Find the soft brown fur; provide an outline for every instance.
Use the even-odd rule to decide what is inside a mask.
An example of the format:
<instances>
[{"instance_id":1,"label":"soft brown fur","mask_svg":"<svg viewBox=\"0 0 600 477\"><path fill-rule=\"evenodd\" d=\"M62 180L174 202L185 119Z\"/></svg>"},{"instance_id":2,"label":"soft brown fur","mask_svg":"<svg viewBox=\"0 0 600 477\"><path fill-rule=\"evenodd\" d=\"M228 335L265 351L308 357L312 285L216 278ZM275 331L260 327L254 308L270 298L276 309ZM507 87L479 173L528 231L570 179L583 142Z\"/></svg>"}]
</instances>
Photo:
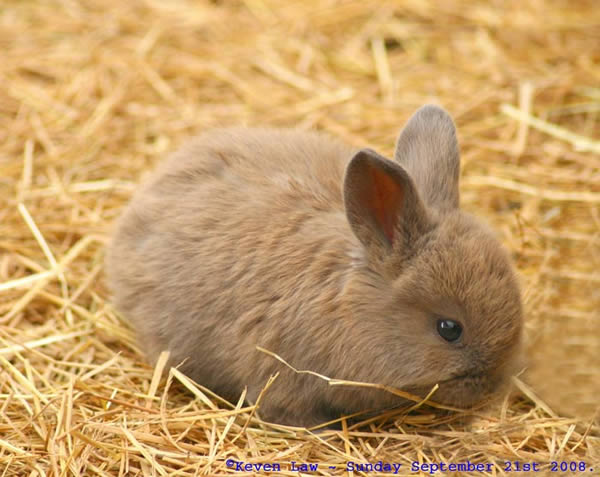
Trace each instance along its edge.
<instances>
[{"instance_id":1,"label":"soft brown fur","mask_svg":"<svg viewBox=\"0 0 600 477\"><path fill-rule=\"evenodd\" d=\"M312 425L344 413L399 405L400 399L384 391L330 386L318 377L295 373L274 358L255 349L257 345L274 352L299 369L306 369L340 379L380 383L423 395L439 382L435 400L462 406L472 404L496 389L506 376L521 339L521 297L509 260L492 233L458 208L459 157L453 122L443 109L427 105L415 113L400 136L394 162L366 149L358 151L316 133L263 129L223 129L204 134L173 155L135 196L119 221L108 255L108 277L116 307L132 322L148 355L154 360L161 350L170 349L172 366L185 361L182 370L202 384L235 401L246 386L249 401L253 402L271 375L281 373L260 404L263 418L285 423ZM445 341L435 329L439 315L461 321L465 332L457 344Z\"/></svg>"}]
</instances>

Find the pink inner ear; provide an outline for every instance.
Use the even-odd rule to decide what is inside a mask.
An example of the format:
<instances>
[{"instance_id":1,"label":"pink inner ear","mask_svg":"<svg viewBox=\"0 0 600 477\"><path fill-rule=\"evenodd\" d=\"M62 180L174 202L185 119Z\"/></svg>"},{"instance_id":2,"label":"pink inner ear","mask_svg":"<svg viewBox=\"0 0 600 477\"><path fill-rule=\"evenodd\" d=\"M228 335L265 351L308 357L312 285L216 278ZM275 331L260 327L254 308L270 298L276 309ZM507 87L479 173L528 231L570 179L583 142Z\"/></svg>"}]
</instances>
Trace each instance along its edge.
<instances>
[{"instance_id":1,"label":"pink inner ear","mask_svg":"<svg viewBox=\"0 0 600 477\"><path fill-rule=\"evenodd\" d=\"M373 188L370 192L367 203L372 211L375 219L388 240L392 243L393 241L395 228L399 218L400 210L404 197L404 188L386 173L376 168L371 168L371 176Z\"/></svg>"}]
</instances>

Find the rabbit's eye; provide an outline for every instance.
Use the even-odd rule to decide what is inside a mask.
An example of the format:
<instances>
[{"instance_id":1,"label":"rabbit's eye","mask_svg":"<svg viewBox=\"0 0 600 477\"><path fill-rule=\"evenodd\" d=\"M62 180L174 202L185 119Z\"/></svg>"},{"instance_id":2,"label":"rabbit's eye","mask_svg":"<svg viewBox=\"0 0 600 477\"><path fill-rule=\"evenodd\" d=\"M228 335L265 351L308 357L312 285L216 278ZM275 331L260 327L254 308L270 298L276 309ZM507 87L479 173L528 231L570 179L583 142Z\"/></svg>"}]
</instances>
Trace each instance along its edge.
<instances>
[{"instance_id":1,"label":"rabbit's eye","mask_svg":"<svg viewBox=\"0 0 600 477\"><path fill-rule=\"evenodd\" d=\"M457 322L453 320L449 319L441 319L437 321L437 330L440 336L449 342L454 342L459 339L462 333L462 326Z\"/></svg>"}]
</instances>

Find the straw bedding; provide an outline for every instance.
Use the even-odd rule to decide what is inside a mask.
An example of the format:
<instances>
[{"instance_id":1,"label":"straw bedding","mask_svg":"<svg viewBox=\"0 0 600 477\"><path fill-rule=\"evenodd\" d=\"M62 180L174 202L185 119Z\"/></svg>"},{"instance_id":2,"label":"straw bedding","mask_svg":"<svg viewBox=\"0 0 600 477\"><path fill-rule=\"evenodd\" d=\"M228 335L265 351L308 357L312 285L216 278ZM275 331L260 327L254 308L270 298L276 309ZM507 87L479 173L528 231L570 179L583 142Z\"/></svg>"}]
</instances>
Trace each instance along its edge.
<instances>
[{"instance_id":1,"label":"straw bedding","mask_svg":"<svg viewBox=\"0 0 600 477\"><path fill-rule=\"evenodd\" d=\"M69 0L28 1L4 0L0 8L0 476L271 474L269 467L228 468L228 459L251 464L281 463L280 475L299 475L289 462L320 464L302 475L375 475L379 470L347 470L348 463L401 463L400 475L418 475L410 463L482 463L486 468L446 471L447 475L525 475L506 468L505 461L539 464L537 475L572 475L559 464L575 462L584 475L600 474L600 430L596 408L600 394L600 48L600 12L595 1L468 2L464 1L247 1ZM131 330L112 307L103 280L103 254L112 223L146 172L187 137L212 127L237 124L292 126L324 130L357 146L370 146L390 155L399 126L424 102L442 103L456 118L463 153L462 206L493 224L513 256L523 284L529 369L516 380L516 392L494 408L469 413L445 413L428 406L359 425L342 422L342 431L313 432L264 424L258 419L260 411L243 403L225 403L175 370L147 366Z\"/></svg>"}]
</instances>

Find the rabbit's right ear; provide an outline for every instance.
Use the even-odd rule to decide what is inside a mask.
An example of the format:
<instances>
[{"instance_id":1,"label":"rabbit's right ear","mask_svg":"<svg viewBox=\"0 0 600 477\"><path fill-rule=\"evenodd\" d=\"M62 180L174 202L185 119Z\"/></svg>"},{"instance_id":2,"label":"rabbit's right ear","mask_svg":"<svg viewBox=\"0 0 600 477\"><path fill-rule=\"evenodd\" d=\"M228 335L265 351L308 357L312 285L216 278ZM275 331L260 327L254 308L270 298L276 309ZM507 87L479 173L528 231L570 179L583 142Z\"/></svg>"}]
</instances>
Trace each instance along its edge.
<instances>
[{"instance_id":1,"label":"rabbit's right ear","mask_svg":"<svg viewBox=\"0 0 600 477\"><path fill-rule=\"evenodd\" d=\"M390 249L400 240L405 242L414 235L414 232L422 229L421 225L426 223L426 210L420 199L412 179L400 165L382 156L370 149L361 149L350 161L346 169L343 192L347 218L356 237L368 248L374 245Z\"/></svg>"},{"instance_id":2,"label":"rabbit's right ear","mask_svg":"<svg viewBox=\"0 0 600 477\"><path fill-rule=\"evenodd\" d=\"M459 180L460 158L454 122L448 113L439 106L431 105L425 105L415 112L409 120L398 138L395 155L395 160L405 168L414 180L420 194L427 206L439 210L452 210L459 207Z\"/></svg>"}]
</instances>

